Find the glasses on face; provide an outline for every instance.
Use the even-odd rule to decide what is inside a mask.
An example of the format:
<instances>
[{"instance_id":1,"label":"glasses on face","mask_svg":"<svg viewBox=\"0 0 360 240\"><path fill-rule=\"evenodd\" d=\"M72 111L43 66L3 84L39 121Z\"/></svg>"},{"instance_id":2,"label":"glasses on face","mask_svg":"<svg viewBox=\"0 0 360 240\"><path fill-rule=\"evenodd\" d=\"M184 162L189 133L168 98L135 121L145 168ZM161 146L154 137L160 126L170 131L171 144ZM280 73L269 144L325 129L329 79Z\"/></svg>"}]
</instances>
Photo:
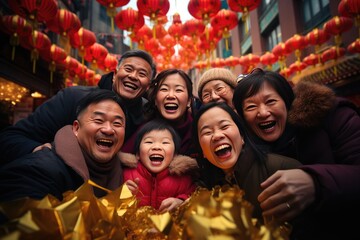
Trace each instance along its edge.
<instances>
[{"instance_id":1,"label":"glasses on face","mask_svg":"<svg viewBox=\"0 0 360 240\"><path fill-rule=\"evenodd\" d=\"M204 92L202 95L203 102L204 101L210 101L212 98L212 93L214 93L218 96L224 96L227 92L228 88L224 85L218 85L218 86L210 91Z\"/></svg>"}]
</instances>

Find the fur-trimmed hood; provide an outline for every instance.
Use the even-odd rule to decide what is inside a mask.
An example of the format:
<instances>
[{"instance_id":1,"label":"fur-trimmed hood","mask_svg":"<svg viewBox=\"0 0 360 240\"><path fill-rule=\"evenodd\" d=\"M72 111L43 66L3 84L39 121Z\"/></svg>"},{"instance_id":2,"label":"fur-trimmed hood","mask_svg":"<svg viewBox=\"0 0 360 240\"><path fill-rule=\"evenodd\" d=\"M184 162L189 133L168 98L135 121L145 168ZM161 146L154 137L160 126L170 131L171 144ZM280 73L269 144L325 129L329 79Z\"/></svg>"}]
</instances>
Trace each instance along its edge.
<instances>
[{"instance_id":1,"label":"fur-trimmed hood","mask_svg":"<svg viewBox=\"0 0 360 240\"><path fill-rule=\"evenodd\" d=\"M171 175L176 175L180 176L186 174L193 174L199 169L196 159L190 157L185 155L178 155L174 157L169 166L169 171ZM138 161L136 158L135 154L128 153L122 152L118 152L118 156L121 160L122 165L126 167L132 168L136 168L137 166Z\"/></svg>"},{"instance_id":2,"label":"fur-trimmed hood","mask_svg":"<svg viewBox=\"0 0 360 240\"><path fill-rule=\"evenodd\" d=\"M318 126L329 112L336 104L336 96L333 90L326 86L316 83L306 81L302 81L294 87L295 98L289 111L288 116L288 121L289 123L298 127L313 127Z\"/></svg>"}]
</instances>

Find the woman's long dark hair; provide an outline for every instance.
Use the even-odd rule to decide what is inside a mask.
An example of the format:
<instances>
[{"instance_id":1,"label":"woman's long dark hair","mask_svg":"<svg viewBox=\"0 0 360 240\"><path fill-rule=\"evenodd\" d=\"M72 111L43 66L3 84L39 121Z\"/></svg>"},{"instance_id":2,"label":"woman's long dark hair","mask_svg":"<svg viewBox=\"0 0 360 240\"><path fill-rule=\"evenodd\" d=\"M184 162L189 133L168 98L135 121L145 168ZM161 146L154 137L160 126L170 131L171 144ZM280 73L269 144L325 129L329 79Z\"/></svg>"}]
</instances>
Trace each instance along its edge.
<instances>
[{"instance_id":1,"label":"woman's long dark hair","mask_svg":"<svg viewBox=\"0 0 360 240\"><path fill-rule=\"evenodd\" d=\"M201 173L206 174L211 173L213 175L206 176L210 179L202 179L208 182L205 185L214 185L209 182L214 182L218 175L224 175L223 170L219 171L219 168L210 163L207 159L203 158L203 152L200 145L198 133L197 128L198 130L198 123L200 118L204 113L213 108L217 107L222 109L228 113L238 128L240 133L242 136L245 142L242 154L246 151L247 152L252 152L255 159L255 161L265 162L266 155L264 151L263 151L254 144L250 138L248 133L242 120L238 114L227 104L223 102L209 102L209 103L202 105L195 116L193 123L193 133L194 139L198 153L199 158L197 158Z\"/></svg>"},{"instance_id":2,"label":"woman's long dark hair","mask_svg":"<svg viewBox=\"0 0 360 240\"><path fill-rule=\"evenodd\" d=\"M144 106L144 114L146 119L149 120L154 118L158 116L158 111L155 105L155 101L159 88L164 80L170 75L177 74L178 74L185 80L187 92L190 99L190 109L193 114L194 112L194 100L192 92L193 92L193 88L191 78L183 71L179 69L168 69L161 71L152 82L149 89L147 93L147 97L148 101Z\"/></svg>"}]
</instances>

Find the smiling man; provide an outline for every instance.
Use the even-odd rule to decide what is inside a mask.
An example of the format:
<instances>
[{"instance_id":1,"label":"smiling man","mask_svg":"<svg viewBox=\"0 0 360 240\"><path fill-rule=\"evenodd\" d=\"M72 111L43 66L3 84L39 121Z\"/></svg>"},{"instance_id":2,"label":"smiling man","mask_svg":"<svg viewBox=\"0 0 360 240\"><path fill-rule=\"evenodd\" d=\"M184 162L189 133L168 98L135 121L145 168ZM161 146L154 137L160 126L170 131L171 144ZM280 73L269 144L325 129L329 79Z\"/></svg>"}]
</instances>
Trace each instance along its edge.
<instances>
[{"instance_id":1,"label":"smiling man","mask_svg":"<svg viewBox=\"0 0 360 240\"><path fill-rule=\"evenodd\" d=\"M117 157L117 153L123 144L125 132L125 115L122 108L123 104L120 99L114 92L107 90L97 89L82 99L79 104L77 110L77 117L72 126L68 125L62 128L57 132L51 149L46 148L24 156L4 165L0 169L0 202L9 201L24 197L30 197L36 199L40 199L50 194L61 200L63 193L69 190L75 190L81 186L85 181L90 180L103 187L112 190L118 188L123 182L123 177L120 161ZM94 192L96 196L101 197L107 193L95 187Z\"/></svg>"},{"instance_id":2,"label":"smiling man","mask_svg":"<svg viewBox=\"0 0 360 240\"><path fill-rule=\"evenodd\" d=\"M8 162L29 153L40 150L44 147L51 148L50 142L52 142L57 131L61 128L66 125L72 124L76 117L76 106L81 98L98 88L111 90L117 94L124 102L124 110L127 121L125 140L144 122L142 107L148 101L142 97L149 87L151 81L157 72L152 58L147 52L140 50L131 50L124 53L120 59L116 73L111 72L103 76L97 87L81 86L77 86L65 88L59 92L49 100L38 107L35 112L28 117L5 129L0 135L0 163Z\"/></svg>"}]
</instances>

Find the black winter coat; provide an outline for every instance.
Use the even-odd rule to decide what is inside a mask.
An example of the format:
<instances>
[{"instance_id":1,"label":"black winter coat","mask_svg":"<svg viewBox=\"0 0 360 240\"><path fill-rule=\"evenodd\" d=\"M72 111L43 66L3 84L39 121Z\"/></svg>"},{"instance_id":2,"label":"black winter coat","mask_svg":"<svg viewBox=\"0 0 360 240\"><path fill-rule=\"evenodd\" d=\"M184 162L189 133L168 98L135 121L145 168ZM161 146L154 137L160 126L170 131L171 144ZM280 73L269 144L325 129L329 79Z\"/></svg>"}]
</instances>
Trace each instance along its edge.
<instances>
[{"instance_id":1,"label":"black winter coat","mask_svg":"<svg viewBox=\"0 0 360 240\"><path fill-rule=\"evenodd\" d=\"M17 122L14 126L10 126L4 129L0 134L0 164L5 163L32 152L34 148L45 143L52 142L57 131L65 125L71 125L76 118L76 107L81 98L93 91L97 87L81 86L75 86L62 89L53 97L41 105L28 117ZM146 100L140 98L129 101L124 101L126 108L124 110L126 118L126 133L125 140L132 134L143 121L143 116L142 107ZM99 88L112 90L112 84L113 72L103 76L99 83Z\"/></svg>"}]
</instances>

